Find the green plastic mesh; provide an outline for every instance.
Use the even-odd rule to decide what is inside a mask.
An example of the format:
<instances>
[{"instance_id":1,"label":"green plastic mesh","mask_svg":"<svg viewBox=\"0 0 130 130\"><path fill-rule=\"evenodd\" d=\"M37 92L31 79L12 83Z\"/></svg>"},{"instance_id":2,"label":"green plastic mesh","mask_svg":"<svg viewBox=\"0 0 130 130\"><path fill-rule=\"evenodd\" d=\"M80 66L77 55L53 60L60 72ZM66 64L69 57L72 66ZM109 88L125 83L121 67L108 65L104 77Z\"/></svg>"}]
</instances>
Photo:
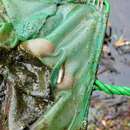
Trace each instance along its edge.
<instances>
[{"instance_id":1,"label":"green plastic mesh","mask_svg":"<svg viewBox=\"0 0 130 130\"><path fill-rule=\"evenodd\" d=\"M45 57L39 57L40 61L45 65L52 69L51 80L51 86L54 93L55 98L54 105L49 108L33 125L29 126L31 130L65 130L63 129L72 130L77 130L81 129L83 125L83 121L87 121L87 118L90 100L91 94L94 87L95 77L103 44L104 35L105 31L108 14L105 9L99 7L99 1L94 2L90 0L87 0L80 2L72 0L45 0L2 0L4 6L6 10L7 14L5 12L6 19L0 17L0 47L12 48L29 40L37 38L43 38L48 40L55 48L54 52L50 55ZM68 76L72 79L73 83L68 89L57 91L57 84L58 76L60 69L64 66L65 69L64 76ZM17 116L17 111L18 105L17 103L11 107L9 125L10 130L21 130L21 124L26 127L23 120L19 126L20 119ZM11 120L12 116L15 120Z\"/></svg>"}]
</instances>

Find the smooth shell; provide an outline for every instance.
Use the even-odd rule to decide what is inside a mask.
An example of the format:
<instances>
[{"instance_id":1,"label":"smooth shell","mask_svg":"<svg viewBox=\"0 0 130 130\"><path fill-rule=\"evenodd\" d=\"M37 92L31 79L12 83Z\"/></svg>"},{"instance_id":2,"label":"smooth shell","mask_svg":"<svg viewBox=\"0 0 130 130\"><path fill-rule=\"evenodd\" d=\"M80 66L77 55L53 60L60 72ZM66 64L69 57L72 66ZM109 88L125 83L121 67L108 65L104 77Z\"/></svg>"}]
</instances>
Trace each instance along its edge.
<instances>
[{"instance_id":1,"label":"smooth shell","mask_svg":"<svg viewBox=\"0 0 130 130\"><path fill-rule=\"evenodd\" d=\"M63 81L57 85L57 87L58 91L63 90L71 89L73 87L73 83L74 83L73 77L69 76L71 75L65 74L64 77Z\"/></svg>"},{"instance_id":2,"label":"smooth shell","mask_svg":"<svg viewBox=\"0 0 130 130\"><path fill-rule=\"evenodd\" d=\"M21 48L26 50L32 53L34 56L39 57L44 57L49 55L54 52L54 47L52 43L45 39L39 38L40 39L36 39L25 41L25 42L21 44Z\"/></svg>"}]
</instances>

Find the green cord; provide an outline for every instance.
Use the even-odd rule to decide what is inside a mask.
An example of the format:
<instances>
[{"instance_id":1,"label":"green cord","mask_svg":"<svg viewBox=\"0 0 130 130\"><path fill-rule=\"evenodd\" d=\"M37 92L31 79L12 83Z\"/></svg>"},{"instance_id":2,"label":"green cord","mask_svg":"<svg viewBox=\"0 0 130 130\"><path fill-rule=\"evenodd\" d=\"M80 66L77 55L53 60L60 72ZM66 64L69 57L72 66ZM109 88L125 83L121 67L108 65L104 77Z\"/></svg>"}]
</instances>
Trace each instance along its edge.
<instances>
[{"instance_id":1,"label":"green cord","mask_svg":"<svg viewBox=\"0 0 130 130\"><path fill-rule=\"evenodd\" d=\"M113 95L114 94L121 95L130 96L130 87L124 86L118 86L105 84L102 82L98 80L96 80L95 83L96 88L94 89L98 90L103 91L108 94Z\"/></svg>"},{"instance_id":2,"label":"green cord","mask_svg":"<svg viewBox=\"0 0 130 130\"><path fill-rule=\"evenodd\" d=\"M104 0L105 8L106 13L109 13L110 11L110 5L108 1L109 0Z\"/></svg>"}]
</instances>

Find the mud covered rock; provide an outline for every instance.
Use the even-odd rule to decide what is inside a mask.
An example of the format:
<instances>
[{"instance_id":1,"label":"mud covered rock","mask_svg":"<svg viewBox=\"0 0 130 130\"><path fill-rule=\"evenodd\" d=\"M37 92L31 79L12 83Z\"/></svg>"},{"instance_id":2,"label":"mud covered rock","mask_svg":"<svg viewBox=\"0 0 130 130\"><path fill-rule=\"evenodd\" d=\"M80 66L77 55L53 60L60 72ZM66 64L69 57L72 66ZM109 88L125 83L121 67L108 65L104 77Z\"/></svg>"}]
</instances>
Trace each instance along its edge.
<instances>
[{"instance_id":1,"label":"mud covered rock","mask_svg":"<svg viewBox=\"0 0 130 130\"><path fill-rule=\"evenodd\" d=\"M14 125L17 127L23 128L27 127L31 124L36 121L48 106L48 104L52 104L53 102L53 98L50 89L49 80L50 72L49 68L48 68L42 64L36 59L30 55L25 52L24 52L18 48L11 51L3 48L1 48L0 51L0 102L2 117L2 126L3 124L5 129L8 123L8 114L12 118L9 124L10 125Z\"/></svg>"}]
</instances>

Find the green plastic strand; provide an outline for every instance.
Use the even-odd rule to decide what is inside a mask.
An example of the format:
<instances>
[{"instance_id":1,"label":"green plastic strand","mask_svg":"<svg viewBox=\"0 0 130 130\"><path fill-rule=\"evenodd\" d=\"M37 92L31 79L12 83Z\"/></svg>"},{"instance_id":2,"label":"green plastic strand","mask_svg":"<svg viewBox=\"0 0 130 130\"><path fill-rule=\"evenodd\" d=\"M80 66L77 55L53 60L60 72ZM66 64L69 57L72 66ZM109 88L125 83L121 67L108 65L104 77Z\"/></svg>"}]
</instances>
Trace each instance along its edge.
<instances>
[{"instance_id":1,"label":"green plastic strand","mask_svg":"<svg viewBox=\"0 0 130 130\"><path fill-rule=\"evenodd\" d=\"M99 90L111 95L115 94L120 95L130 96L130 87L124 86L118 86L105 84L102 82L98 80L95 81L96 88L94 89Z\"/></svg>"}]
</instances>

